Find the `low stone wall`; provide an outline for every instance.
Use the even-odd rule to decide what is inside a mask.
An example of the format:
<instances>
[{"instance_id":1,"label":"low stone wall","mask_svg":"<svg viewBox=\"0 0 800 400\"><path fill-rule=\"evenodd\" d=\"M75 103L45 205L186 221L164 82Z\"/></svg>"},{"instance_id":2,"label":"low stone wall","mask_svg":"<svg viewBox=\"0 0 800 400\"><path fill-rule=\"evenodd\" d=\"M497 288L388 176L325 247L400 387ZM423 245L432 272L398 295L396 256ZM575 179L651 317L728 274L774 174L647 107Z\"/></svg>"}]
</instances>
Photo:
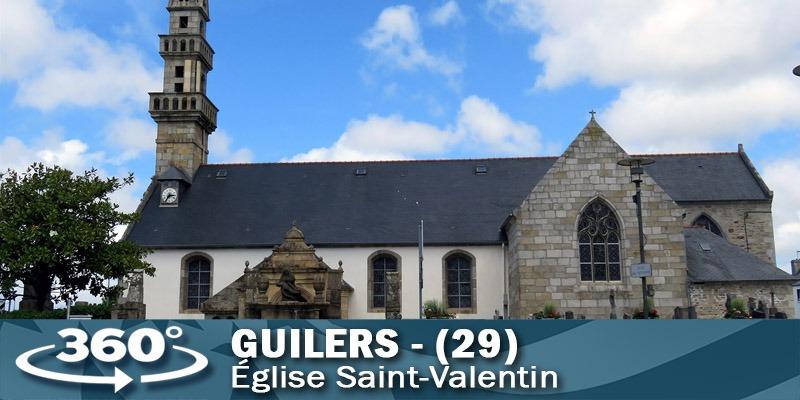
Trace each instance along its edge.
<instances>
[{"instance_id":1,"label":"low stone wall","mask_svg":"<svg viewBox=\"0 0 800 400\"><path fill-rule=\"evenodd\" d=\"M775 306L780 312L784 312L791 318L795 318L792 285L791 281L743 281L739 282L714 282L699 284L691 284L689 290L691 302L695 306L698 318L722 318L725 312L726 295L730 294L746 300L749 296L762 301L771 308L771 292L775 293Z\"/></svg>"}]
</instances>

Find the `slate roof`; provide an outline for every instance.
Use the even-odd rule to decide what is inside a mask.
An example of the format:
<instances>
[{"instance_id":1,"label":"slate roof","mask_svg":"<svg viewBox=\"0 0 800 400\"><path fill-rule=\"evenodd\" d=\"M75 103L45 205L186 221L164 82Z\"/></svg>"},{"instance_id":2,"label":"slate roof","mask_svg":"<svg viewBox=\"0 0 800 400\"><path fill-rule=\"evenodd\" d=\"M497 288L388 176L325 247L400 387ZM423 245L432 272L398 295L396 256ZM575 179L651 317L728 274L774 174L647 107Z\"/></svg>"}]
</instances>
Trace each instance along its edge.
<instances>
[{"instance_id":1,"label":"slate roof","mask_svg":"<svg viewBox=\"0 0 800 400\"><path fill-rule=\"evenodd\" d=\"M286 229L295 221L303 230L309 243L320 246L389 245L415 245L417 241L417 220L425 219L425 243L442 245L497 244L502 240L500 228L509 214L518 206L558 157L458 160L363 162L280 163L201 166L192 183L182 194L179 208L160 208L158 196L148 195L157 189L152 187L140 209L142 219L129 229L127 238L143 246L154 248L261 247L279 244ZM757 176L739 153L652 155L658 161L646 170L676 202L692 201L769 200L769 195L759 184ZM475 166L487 166L487 174L475 174ZM356 168L367 168L366 176L353 175ZM227 171L226 179L216 179L217 172L223 169Z\"/></svg>"},{"instance_id":2,"label":"slate roof","mask_svg":"<svg viewBox=\"0 0 800 400\"><path fill-rule=\"evenodd\" d=\"M709 282L748 281L793 281L799 279L770 264L765 262L748 252L703 228L685 228L684 233L689 281L694 283Z\"/></svg>"},{"instance_id":3,"label":"slate roof","mask_svg":"<svg viewBox=\"0 0 800 400\"><path fill-rule=\"evenodd\" d=\"M653 164L645 167L647 173L676 201L720 201L765 200L770 198L769 192L749 164L744 153L728 153L683 154L665 155L647 155L657 161Z\"/></svg>"}]
</instances>

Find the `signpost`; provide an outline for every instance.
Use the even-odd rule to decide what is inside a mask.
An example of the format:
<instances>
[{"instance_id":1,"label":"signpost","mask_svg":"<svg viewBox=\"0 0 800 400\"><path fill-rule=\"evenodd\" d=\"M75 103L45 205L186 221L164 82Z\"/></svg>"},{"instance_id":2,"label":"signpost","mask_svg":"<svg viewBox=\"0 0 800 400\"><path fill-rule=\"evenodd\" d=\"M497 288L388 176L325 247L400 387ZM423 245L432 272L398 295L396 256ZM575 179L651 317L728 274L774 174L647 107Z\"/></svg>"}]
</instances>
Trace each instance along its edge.
<instances>
[{"instance_id":1,"label":"signpost","mask_svg":"<svg viewBox=\"0 0 800 400\"><path fill-rule=\"evenodd\" d=\"M630 276L634 278L643 278L652 276L652 268L651 264L647 263L641 263L637 264L630 265Z\"/></svg>"}]
</instances>

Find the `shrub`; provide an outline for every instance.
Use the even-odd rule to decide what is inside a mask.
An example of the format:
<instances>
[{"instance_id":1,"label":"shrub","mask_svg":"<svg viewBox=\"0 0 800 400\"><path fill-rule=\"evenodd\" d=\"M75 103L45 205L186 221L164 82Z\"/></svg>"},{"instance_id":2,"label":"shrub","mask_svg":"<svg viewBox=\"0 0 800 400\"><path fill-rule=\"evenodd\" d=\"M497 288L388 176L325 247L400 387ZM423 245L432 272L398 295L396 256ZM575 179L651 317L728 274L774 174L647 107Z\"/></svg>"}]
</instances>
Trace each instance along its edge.
<instances>
[{"instance_id":1,"label":"shrub","mask_svg":"<svg viewBox=\"0 0 800 400\"><path fill-rule=\"evenodd\" d=\"M554 304L547 302L549 303L545 303L542 314L543 314L544 318L550 318L559 319L560 317L560 312L559 312Z\"/></svg>"},{"instance_id":2,"label":"shrub","mask_svg":"<svg viewBox=\"0 0 800 400\"><path fill-rule=\"evenodd\" d=\"M737 298L732 299L729 306L724 314L724 318L729 319L745 319L750 317L749 313L749 309L747 303L744 298Z\"/></svg>"},{"instance_id":3,"label":"shrub","mask_svg":"<svg viewBox=\"0 0 800 400\"><path fill-rule=\"evenodd\" d=\"M444 304L437 300L429 300L424 303L423 307L423 311L426 319L450 319L454 318L454 315L448 313L446 308Z\"/></svg>"}]
</instances>

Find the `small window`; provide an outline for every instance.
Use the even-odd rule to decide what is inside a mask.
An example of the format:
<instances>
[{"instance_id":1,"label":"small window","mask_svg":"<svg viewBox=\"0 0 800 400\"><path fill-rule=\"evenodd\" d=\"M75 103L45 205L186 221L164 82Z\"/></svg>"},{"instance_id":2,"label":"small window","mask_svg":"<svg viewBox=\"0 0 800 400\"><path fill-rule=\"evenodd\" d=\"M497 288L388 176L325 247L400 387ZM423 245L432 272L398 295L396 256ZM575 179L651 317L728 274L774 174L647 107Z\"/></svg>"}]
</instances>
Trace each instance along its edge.
<instances>
[{"instance_id":1,"label":"small window","mask_svg":"<svg viewBox=\"0 0 800 400\"><path fill-rule=\"evenodd\" d=\"M371 292L370 304L372 311L376 311L385 307L386 290L385 277L386 272L394 272L398 271L398 259L390 254L382 253L373 257L370 264L368 281L370 286Z\"/></svg>"},{"instance_id":2,"label":"small window","mask_svg":"<svg viewBox=\"0 0 800 400\"><path fill-rule=\"evenodd\" d=\"M186 52L186 42L185 40L181 40L180 43L180 51L184 52L185 50Z\"/></svg>"},{"instance_id":3,"label":"small window","mask_svg":"<svg viewBox=\"0 0 800 400\"><path fill-rule=\"evenodd\" d=\"M188 16L183 16L179 17L179 27L182 28L188 28Z\"/></svg>"},{"instance_id":4,"label":"small window","mask_svg":"<svg viewBox=\"0 0 800 400\"><path fill-rule=\"evenodd\" d=\"M474 304L473 300L474 296L473 278L474 268L472 258L462 253L455 253L446 257L445 262L445 292L447 308L452 309L469 310L473 309Z\"/></svg>"},{"instance_id":5,"label":"small window","mask_svg":"<svg viewBox=\"0 0 800 400\"><path fill-rule=\"evenodd\" d=\"M156 98L155 98L153 102L153 109L155 110L159 110L160 108L160 99Z\"/></svg>"},{"instance_id":6,"label":"small window","mask_svg":"<svg viewBox=\"0 0 800 400\"><path fill-rule=\"evenodd\" d=\"M186 261L185 268L185 295L184 299L185 309L192 310L199 309L201 304L210 297L211 283L211 263L208 258L201 256L193 256Z\"/></svg>"},{"instance_id":7,"label":"small window","mask_svg":"<svg viewBox=\"0 0 800 400\"><path fill-rule=\"evenodd\" d=\"M487 173L488 173L488 167L485 165L479 165L475 167L475 174L479 175L483 175Z\"/></svg>"},{"instance_id":8,"label":"small window","mask_svg":"<svg viewBox=\"0 0 800 400\"><path fill-rule=\"evenodd\" d=\"M184 76L184 66L175 66L175 75L173 75L177 78L183 78Z\"/></svg>"},{"instance_id":9,"label":"small window","mask_svg":"<svg viewBox=\"0 0 800 400\"><path fill-rule=\"evenodd\" d=\"M183 88L183 83L174 83L174 91L177 93L181 93L184 91Z\"/></svg>"},{"instance_id":10,"label":"small window","mask_svg":"<svg viewBox=\"0 0 800 400\"><path fill-rule=\"evenodd\" d=\"M699 227L707 230L721 237L723 236L721 230L717 224L707 216L703 214L696 219L693 224L694 227Z\"/></svg>"},{"instance_id":11,"label":"small window","mask_svg":"<svg viewBox=\"0 0 800 400\"><path fill-rule=\"evenodd\" d=\"M170 41L166 40L164 42L164 50L165 52L169 51L169 42Z\"/></svg>"},{"instance_id":12,"label":"small window","mask_svg":"<svg viewBox=\"0 0 800 400\"><path fill-rule=\"evenodd\" d=\"M366 176L367 174L367 169L365 168L356 168L354 171L354 175L359 176Z\"/></svg>"}]
</instances>

